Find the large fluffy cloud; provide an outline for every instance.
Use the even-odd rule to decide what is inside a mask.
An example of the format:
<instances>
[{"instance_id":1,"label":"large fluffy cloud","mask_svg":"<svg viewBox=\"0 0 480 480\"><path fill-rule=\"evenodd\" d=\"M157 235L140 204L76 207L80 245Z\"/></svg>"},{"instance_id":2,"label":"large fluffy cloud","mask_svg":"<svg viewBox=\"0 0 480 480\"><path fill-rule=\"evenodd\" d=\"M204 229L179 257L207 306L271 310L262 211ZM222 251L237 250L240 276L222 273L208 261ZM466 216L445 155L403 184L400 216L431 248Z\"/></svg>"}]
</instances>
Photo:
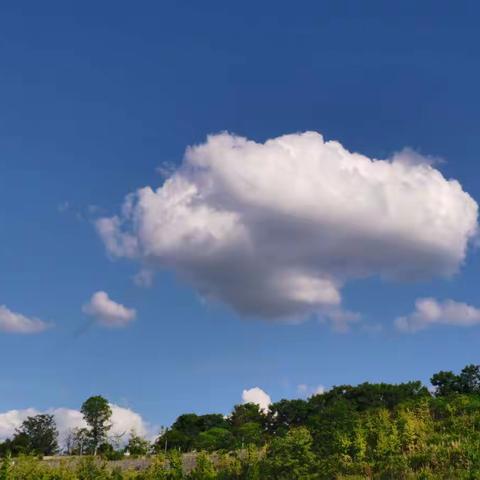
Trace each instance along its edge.
<instances>
[{"instance_id":1,"label":"large fluffy cloud","mask_svg":"<svg viewBox=\"0 0 480 480\"><path fill-rule=\"evenodd\" d=\"M226 133L209 136L206 143L187 149L183 165L158 188L145 187L127 196L120 215L101 219L96 224L110 255L137 259L147 272L155 268L171 268L191 284L205 297L222 301L243 314L269 318L300 317L313 313L321 313L341 322L356 318L341 312L341 287L347 280L375 275L386 278L406 280L454 274L464 260L469 240L475 235L477 226L477 205L456 180L447 180L430 164L431 160L407 150L387 160L376 160L347 150L338 142L325 140L316 132L280 136L262 144Z\"/></svg>"},{"instance_id":2,"label":"large fluffy cloud","mask_svg":"<svg viewBox=\"0 0 480 480\"><path fill-rule=\"evenodd\" d=\"M24 315L12 311L3 305L0 305L0 332L26 334L32 334L41 332L49 328L49 324L37 318L30 318Z\"/></svg>"},{"instance_id":3,"label":"large fluffy cloud","mask_svg":"<svg viewBox=\"0 0 480 480\"><path fill-rule=\"evenodd\" d=\"M433 298L421 298L416 301L414 312L407 316L400 317L395 320L395 325L400 331L412 333L421 330L437 325L447 325L464 327L468 327L480 324L480 309L467 304L458 302L451 300L447 300L440 302Z\"/></svg>"},{"instance_id":4,"label":"large fluffy cloud","mask_svg":"<svg viewBox=\"0 0 480 480\"><path fill-rule=\"evenodd\" d=\"M269 395L265 391L258 387L254 387L250 389L243 390L242 395L242 399L243 403L253 403L259 406L262 411L267 412L271 403L271 399Z\"/></svg>"},{"instance_id":5,"label":"large fluffy cloud","mask_svg":"<svg viewBox=\"0 0 480 480\"><path fill-rule=\"evenodd\" d=\"M82 307L83 312L96 318L101 325L108 327L124 327L136 318L136 310L125 307L125 306L110 299L107 293L103 291L99 291L93 294L89 302Z\"/></svg>"},{"instance_id":6,"label":"large fluffy cloud","mask_svg":"<svg viewBox=\"0 0 480 480\"><path fill-rule=\"evenodd\" d=\"M51 409L45 412L32 408L20 410L11 410L0 414L0 440L12 437L16 430L28 416L32 416L42 413L48 413L54 415L55 420L59 433L59 440L61 445L64 445L65 439L71 431L77 428L83 428L87 426L80 411L72 409L64 408ZM132 431L141 436L150 437L155 433L146 421L145 422L139 414L130 409L111 404L112 414L111 420L112 426L109 432L110 436L123 442L127 440Z\"/></svg>"},{"instance_id":7,"label":"large fluffy cloud","mask_svg":"<svg viewBox=\"0 0 480 480\"><path fill-rule=\"evenodd\" d=\"M118 406L113 404L112 406L112 428L111 433L120 436L122 435L128 437L130 432L133 431L138 435L147 437L152 435L151 429L147 423L143 419L140 414L130 409Z\"/></svg>"},{"instance_id":8,"label":"large fluffy cloud","mask_svg":"<svg viewBox=\"0 0 480 480\"><path fill-rule=\"evenodd\" d=\"M0 441L10 437L28 416L32 416L38 413L36 409L28 408L30 409L16 410L11 410L0 414Z\"/></svg>"}]
</instances>

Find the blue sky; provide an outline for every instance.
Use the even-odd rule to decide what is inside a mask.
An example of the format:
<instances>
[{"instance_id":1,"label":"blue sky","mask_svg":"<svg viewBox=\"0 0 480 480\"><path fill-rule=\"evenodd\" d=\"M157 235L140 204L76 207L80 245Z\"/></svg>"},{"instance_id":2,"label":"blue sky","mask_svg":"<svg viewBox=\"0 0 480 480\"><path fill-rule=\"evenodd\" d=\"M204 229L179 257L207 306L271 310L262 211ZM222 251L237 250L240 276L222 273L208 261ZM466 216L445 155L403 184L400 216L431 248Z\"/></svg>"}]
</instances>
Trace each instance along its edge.
<instances>
[{"instance_id":1,"label":"blue sky","mask_svg":"<svg viewBox=\"0 0 480 480\"><path fill-rule=\"evenodd\" d=\"M138 259L111 258L94 225L97 218L117 215L127 194L147 185L157 189L165 181L156 169L161 165L180 166L186 147L205 142L207 135L228 131L259 143L287 134L312 130L370 158L388 158L405 147L443 160L433 165L448 179L455 178L474 200L480 198L478 86L480 82L478 9L472 2L403 2L394 6L389 2L147 2L51 2L5 2L0 8L0 224L0 303L11 311L54 324L44 332L28 335L0 332L0 411L29 408L78 407L87 396L100 393L119 405L133 409L154 425L169 424L182 412L226 412L241 399L243 389L259 386L275 399L298 396L298 387L377 381L427 380L433 372L478 362L479 327L434 325L413 333L400 333L392 324L397 317L411 313L418 298L431 297L478 306L479 255L470 241L466 259L458 259L459 272L448 278L434 274L420 281L388 281L374 274L346 281L341 290L343 308L362 315L348 333L340 333L314 318L296 324L250 318L225 303L205 300L193 283L179 279L178 270L162 263L151 288L138 287L131 279L139 270ZM123 328L107 328L81 309L97 291L106 291L111 299L136 311L136 318Z\"/></svg>"}]
</instances>

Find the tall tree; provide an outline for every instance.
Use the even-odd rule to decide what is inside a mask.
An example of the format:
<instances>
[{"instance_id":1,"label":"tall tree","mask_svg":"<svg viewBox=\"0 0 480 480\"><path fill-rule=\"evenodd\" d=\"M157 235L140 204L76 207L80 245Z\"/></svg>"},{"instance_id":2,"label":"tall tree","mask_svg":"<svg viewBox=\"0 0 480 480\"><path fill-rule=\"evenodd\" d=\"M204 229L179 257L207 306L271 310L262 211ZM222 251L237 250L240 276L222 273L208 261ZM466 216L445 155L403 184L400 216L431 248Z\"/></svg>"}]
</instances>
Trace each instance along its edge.
<instances>
[{"instance_id":1,"label":"tall tree","mask_svg":"<svg viewBox=\"0 0 480 480\"><path fill-rule=\"evenodd\" d=\"M39 455L54 455L58 450L58 433L55 421L53 415L45 414L41 414L29 417L23 421L22 425L17 430L14 438L23 438L27 447L28 453L33 453Z\"/></svg>"},{"instance_id":2,"label":"tall tree","mask_svg":"<svg viewBox=\"0 0 480 480\"><path fill-rule=\"evenodd\" d=\"M162 450L166 444L170 448L179 449L183 451L187 451L194 448L197 437L200 433L205 432L213 428L228 429L229 424L222 414L214 414L198 415L191 413L180 415L168 430L163 433L156 441L156 450Z\"/></svg>"},{"instance_id":3,"label":"tall tree","mask_svg":"<svg viewBox=\"0 0 480 480\"><path fill-rule=\"evenodd\" d=\"M268 416L268 428L271 433L276 434L284 434L291 428L305 425L308 417L312 411L312 407L307 401L300 399L296 399L290 400L284 399L270 405Z\"/></svg>"},{"instance_id":4,"label":"tall tree","mask_svg":"<svg viewBox=\"0 0 480 480\"><path fill-rule=\"evenodd\" d=\"M467 394L480 392L480 366L471 364L464 367L461 372L459 376L459 382L462 393L467 393Z\"/></svg>"},{"instance_id":5,"label":"tall tree","mask_svg":"<svg viewBox=\"0 0 480 480\"><path fill-rule=\"evenodd\" d=\"M110 419L112 414L111 408L107 400L101 396L93 396L86 400L81 407L81 412L90 429L89 433L92 441L93 452L96 456L99 445L105 441L107 437L107 434L111 427Z\"/></svg>"},{"instance_id":6,"label":"tall tree","mask_svg":"<svg viewBox=\"0 0 480 480\"><path fill-rule=\"evenodd\" d=\"M251 403L241 404L235 405L230 416L228 420L233 428L237 428L247 423L257 423L263 428L266 426L267 417L260 408L257 404Z\"/></svg>"},{"instance_id":7,"label":"tall tree","mask_svg":"<svg viewBox=\"0 0 480 480\"><path fill-rule=\"evenodd\" d=\"M431 378L431 383L435 388L435 392L437 396L447 396L461 391L460 378L451 371L441 371L434 374Z\"/></svg>"}]
</instances>

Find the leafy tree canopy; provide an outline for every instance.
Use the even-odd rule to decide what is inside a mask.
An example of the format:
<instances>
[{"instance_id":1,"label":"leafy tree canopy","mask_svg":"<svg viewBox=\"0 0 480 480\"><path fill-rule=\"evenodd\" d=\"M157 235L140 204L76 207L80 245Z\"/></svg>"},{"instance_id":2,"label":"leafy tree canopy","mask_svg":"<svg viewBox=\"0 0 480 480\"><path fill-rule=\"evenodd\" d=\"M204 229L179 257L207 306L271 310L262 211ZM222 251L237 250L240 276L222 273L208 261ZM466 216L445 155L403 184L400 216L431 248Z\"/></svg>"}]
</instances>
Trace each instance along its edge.
<instances>
[{"instance_id":1,"label":"leafy tree canopy","mask_svg":"<svg viewBox=\"0 0 480 480\"><path fill-rule=\"evenodd\" d=\"M45 414L39 414L41 415L31 416L24 420L22 424L17 430L13 440L13 448L19 450L24 450L24 453L31 453L37 455L54 455L58 450L58 432L53 415Z\"/></svg>"},{"instance_id":2,"label":"leafy tree canopy","mask_svg":"<svg viewBox=\"0 0 480 480\"><path fill-rule=\"evenodd\" d=\"M110 419L112 414L111 408L107 400L101 396L93 396L86 400L81 407L81 412L90 428L89 432L92 442L94 453L95 455L99 446L106 441L107 433L111 427Z\"/></svg>"}]
</instances>

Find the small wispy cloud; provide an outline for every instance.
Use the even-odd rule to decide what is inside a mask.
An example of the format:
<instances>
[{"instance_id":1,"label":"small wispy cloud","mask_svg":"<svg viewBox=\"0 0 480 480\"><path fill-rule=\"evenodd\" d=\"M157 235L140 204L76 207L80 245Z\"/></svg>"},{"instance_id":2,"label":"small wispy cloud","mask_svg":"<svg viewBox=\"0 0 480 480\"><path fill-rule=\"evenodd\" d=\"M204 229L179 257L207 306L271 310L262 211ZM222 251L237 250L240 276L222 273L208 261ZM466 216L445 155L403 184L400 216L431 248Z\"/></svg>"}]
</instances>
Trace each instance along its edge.
<instances>
[{"instance_id":1,"label":"small wispy cloud","mask_svg":"<svg viewBox=\"0 0 480 480\"><path fill-rule=\"evenodd\" d=\"M419 298L415 303L415 310L408 315L397 318L394 323L396 328L400 331L407 333L412 333L429 328L436 325L447 325L461 327L471 327L480 324L480 309L467 304L448 299L441 302L433 298Z\"/></svg>"},{"instance_id":2,"label":"small wispy cloud","mask_svg":"<svg viewBox=\"0 0 480 480\"><path fill-rule=\"evenodd\" d=\"M69 201L64 201L57 204L57 210L60 214L65 215L72 217L81 222L86 221L94 221L101 215L105 214L105 210L101 207L94 204L90 204L86 206L80 206L76 205Z\"/></svg>"},{"instance_id":3,"label":"small wispy cloud","mask_svg":"<svg viewBox=\"0 0 480 480\"><path fill-rule=\"evenodd\" d=\"M127 325L136 318L136 313L135 309L128 308L123 305L112 300L105 291L99 291L93 294L89 302L82 307L82 311L88 315L92 316L97 320L100 325L108 327L123 327Z\"/></svg>"},{"instance_id":4,"label":"small wispy cloud","mask_svg":"<svg viewBox=\"0 0 480 480\"><path fill-rule=\"evenodd\" d=\"M154 279L154 275L155 275L154 271L150 269L141 269L138 273L133 276L133 281L137 286L144 287L150 287L152 284Z\"/></svg>"},{"instance_id":5,"label":"small wispy cloud","mask_svg":"<svg viewBox=\"0 0 480 480\"><path fill-rule=\"evenodd\" d=\"M70 209L70 203L67 201L63 201L57 205L57 211L60 213L64 213Z\"/></svg>"},{"instance_id":6,"label":"small wispy cloud","mask_svg":"<svg viewBox=\"0 0 480 480\"><path fill-rule=\"evenodd\" d=\"M173 175L177 168L177 166L174 162L168 161L164 161L155 169L156 173L165 179L168 178Z\"/></svg>"},{"instance_id":7,"label":"small wispy cloud","mask_svg":"<svg viewBox=\"0 0 480 480\"><path fill-rule=\"evenodd\" d=\"M51 327L51 324L34 317L28 317L22 314L12 311L4 305L0 305L0 332L8 333L27 334L32 334L39 333Z\"/></svg>"},{"instance_id":8,"label":"small wispy cloud","mask_svg":"<svg viewBox=\"0 0 480 480\"><path fill-rule=\"evenodd\" d=\"M415 165L428 165L432 166L446 163L445 159L441 157L432 155L424 155L414 149L410 147L406 147L401 150L397 152L396 151L392 157L392 161L403 163L408 166Z\"/></svg>"},{"instance_id":9,"label":"small wispy cloud","mask_svg":"<svg viewBox=\"0 0 480 480\"><path fill-rule=\"evenodd\" d=\"M319 395L325 393L326 389L323 385L311 386L313 385L304 384L301 384L297 385L297 392L300 396L305 397L310 397L315 395Z\"/></svg>"}]
</instances>

